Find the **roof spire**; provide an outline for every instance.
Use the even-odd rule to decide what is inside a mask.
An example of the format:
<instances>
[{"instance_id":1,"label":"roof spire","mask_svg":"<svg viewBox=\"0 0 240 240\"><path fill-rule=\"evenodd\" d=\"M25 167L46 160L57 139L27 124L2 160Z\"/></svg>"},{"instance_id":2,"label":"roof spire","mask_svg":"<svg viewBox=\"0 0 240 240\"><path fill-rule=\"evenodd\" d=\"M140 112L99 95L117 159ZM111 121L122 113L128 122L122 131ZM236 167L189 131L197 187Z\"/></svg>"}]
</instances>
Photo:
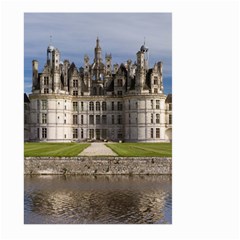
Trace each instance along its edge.
<instances>
[{"instance_id":1,"label":"roof spire","mask_svg":"<svg viewBox=\"0 0 240 240\"><path fill-rule=\"evenodd\" d=\"M146 40L144 35L144 44L141 46L140 51L143 52L147 52L148 51L148 47L145 46L145 40Z\"/></svg>"},{"instance_id":2,"label":"roof spire","mask_svg":"<svg viewBox=\"0 0 240 240\"><path fill-rule=\"evenodd\" d=\"M54 46L52 44L52 35L50 35L49 39L50 37L50 42L47 50L48 52L52 52L54 50Z\"/></svg>"},{"instance_id":3,"label":"roof spire","mask_svg":"<svg viewBox=\"0 0 240 240\"><path fill-rule=\"evenodd\" d=\"M99 42L99 37L97 35L96 46L96 47L100 47Z\"/></svg>"}]
</instances>

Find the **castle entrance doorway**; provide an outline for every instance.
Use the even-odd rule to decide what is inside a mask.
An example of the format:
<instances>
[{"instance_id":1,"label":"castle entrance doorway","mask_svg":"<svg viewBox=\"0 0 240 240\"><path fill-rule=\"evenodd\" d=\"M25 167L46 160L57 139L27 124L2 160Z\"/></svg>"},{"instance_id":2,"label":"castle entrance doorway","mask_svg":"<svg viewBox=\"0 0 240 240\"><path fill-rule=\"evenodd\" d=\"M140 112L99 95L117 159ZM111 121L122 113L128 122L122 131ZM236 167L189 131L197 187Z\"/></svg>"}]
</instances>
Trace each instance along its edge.
<instances>
[{"instance_id":1,"label":"castle entrance doorway","mask_svg":"<svg viewBox=\"0 0 240 240\"><path fill-rule=\"evenodd\" d=\"M96 140L100 140L100 129L96 129Z\"/></svg>"}]
</instances>

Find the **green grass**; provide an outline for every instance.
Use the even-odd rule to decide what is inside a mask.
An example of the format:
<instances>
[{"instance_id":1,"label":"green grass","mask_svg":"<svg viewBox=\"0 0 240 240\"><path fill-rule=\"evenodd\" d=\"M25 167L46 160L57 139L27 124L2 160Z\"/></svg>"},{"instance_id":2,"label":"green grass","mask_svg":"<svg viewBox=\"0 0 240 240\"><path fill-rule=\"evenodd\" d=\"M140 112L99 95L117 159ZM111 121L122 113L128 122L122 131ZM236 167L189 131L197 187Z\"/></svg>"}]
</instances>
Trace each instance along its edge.
<instances>
[{"instance_id":1,"label":"green grass","mask_svg":"<svg viewBox=\"0 0 240 240\"><path fill-rule=\"evenodd\" d=\"M81 152L87 147L91 144L69 143L24 143L24 157L72 157L76 156Z\"/></svg>"},{"instance_id":2,"label":"green grass","mask_svg":"<svg viewBox=\"0 0 240 240\"><path fill-rule=\"evenodd\" d=\"M119 143L113 144L105 144L120 156L125 157L172 157L172 144L170 143Z\"/></svg>"}]
</instances>

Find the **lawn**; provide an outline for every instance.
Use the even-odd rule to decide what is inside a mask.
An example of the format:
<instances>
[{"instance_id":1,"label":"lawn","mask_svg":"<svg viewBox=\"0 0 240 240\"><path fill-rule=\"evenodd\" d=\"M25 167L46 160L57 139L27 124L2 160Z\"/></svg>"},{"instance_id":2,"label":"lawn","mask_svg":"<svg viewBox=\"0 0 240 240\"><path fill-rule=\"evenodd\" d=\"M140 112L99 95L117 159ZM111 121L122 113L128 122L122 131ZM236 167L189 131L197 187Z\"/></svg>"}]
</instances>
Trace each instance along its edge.
<instances>
[{"instance_id":1,"label":"lawn","mask_svg":"<svg viewBox=\"0 0 240 240\"><path fill-rule=\"evenodd\" d=\"M24 143L24 156L27 157L41 157L45 156L50 157L72 157L76 156L81 152L87 147L91 144L69 143Z\"/></svg>"},{"instance_id":2,"label":"lawn","mask_svg":"<svg viewBox=\"0 0 240 240\"><path fill-rule=\"evenodd\" d=\"M120 156L125 157L172 157L172 144L170 143L116 143L112 144L105 144Z\"/></svg>"}]
</instances>

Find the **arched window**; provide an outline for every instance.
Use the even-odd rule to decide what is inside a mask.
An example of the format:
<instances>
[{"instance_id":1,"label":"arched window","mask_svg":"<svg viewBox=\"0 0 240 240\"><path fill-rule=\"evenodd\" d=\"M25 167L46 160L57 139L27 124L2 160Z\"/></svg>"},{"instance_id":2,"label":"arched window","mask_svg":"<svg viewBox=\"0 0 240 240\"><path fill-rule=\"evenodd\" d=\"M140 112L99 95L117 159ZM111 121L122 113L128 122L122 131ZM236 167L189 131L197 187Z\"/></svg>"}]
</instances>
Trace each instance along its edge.
<instances>
[{"instance_id":1,"label":"arched window","mask_svg":"<svg viewBox=\"0 0 240 240\"><path fill-rule=\"evenodd\" d=\"M99 87L99 95L103 95L103 92L102 87Z\"/></svg>"}]
</instances>

